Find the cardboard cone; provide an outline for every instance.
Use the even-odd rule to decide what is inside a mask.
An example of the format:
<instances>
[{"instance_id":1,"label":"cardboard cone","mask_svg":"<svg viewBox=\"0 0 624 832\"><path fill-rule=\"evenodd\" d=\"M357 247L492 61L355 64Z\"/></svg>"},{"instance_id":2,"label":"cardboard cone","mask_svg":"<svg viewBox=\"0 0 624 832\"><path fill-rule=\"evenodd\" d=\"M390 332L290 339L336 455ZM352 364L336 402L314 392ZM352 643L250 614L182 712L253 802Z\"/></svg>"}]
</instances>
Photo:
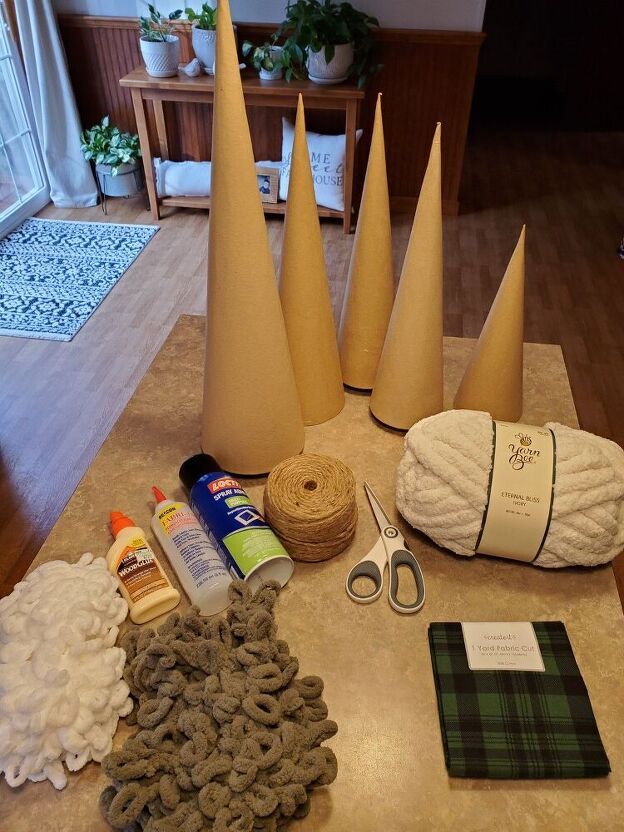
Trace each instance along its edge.
<instances>
[{"instance_id":1,"label":"cardboard cone","mask_svg":"<svg viewBox=\"0 0 624 832\"><path fill-rule=\"evenodd\" d=\"M344 384L369 391L373 386L392 309L394 291L391 228L381 103L381 93L377 100L370 151L342 311L339 332L339 349Z\"/></svg>"},{"instance_id":2,"label":"cardboard cone","mask_svg":"<svg viewBox=\"0 0 624 832\"><path fill-rule=\"evenodd\" d=\"M454 408L488 411L493 419L513 422L521 419L523 403L523 346L524 324L525 228L523 225L518 242L509 263L455 398Z\"/></svg>"},{"instance_id":3,"label":"cardboard cone","mask_svg":"<svg viewBox=\"0 0 624 832\"><path fill-rule=\"evenodd\" d=\"M215 457L225 470L241 474L265 473L281 460L303 450L304 436L301 414L256 175L228 0L220 0L217 29L215 89L213 127L211 201L208 264L208 297L202 433L202 449Z\"/></svg>"},{"instance_id":4,"label":"cardboard cone","mask_svg":"<svg viewBox=\"0 0 624 832\"><path fill-rule=\"evenodd\" d=\"M325 265L323 246L305 132L305 117L302 98L299 94L292 155L280 272L280 295L304 423L308 425L318 424L335 416L344 407L344 394L334 322Z\"/></svg>"},{"instance_id":5,"label":"cardboard cone","mask_svg":"<svg viewBox=\"0 0 624 832\"><path fill-rule=\"evenodd\" d=\"M442 246L440 126L438 122L434 135L428 164L423 181L397 293L371 397L370 408L375 417L391 427L407 430L418 420L437 413L443 409L443 257Z\"/></svg>"}]
</instances>

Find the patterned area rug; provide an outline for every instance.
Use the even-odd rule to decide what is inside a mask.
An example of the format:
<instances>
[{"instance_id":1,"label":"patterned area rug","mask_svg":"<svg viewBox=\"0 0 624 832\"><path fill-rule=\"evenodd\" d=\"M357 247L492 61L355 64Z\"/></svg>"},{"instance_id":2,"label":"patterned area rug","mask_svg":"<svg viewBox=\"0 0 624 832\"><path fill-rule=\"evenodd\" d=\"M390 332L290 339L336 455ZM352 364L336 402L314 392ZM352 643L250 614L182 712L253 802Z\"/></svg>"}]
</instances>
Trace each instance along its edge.
<instances>
[{"instance_id":1,"label":"patterned area rug","mask_svg":"<svg viewBox=\"0 0 624 832\"><path fill-rule=\"evenodd\" d=\"M34 338L70 341L85 323L159 228L152 226L33 219L27 220L0 243L0 334Z\"/></svg>"}]
</instances>

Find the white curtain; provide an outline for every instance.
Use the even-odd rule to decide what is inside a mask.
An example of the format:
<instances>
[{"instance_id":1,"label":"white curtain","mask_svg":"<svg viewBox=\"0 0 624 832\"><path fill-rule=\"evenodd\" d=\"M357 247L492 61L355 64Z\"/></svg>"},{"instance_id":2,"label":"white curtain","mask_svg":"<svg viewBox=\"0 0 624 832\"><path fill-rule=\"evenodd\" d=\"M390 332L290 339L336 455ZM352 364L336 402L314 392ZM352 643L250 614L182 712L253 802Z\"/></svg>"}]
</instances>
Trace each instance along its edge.
<instances>
[{"instance_id":1,"label":"white curtain","mask_svg":"<svg viewBox=\"0 0 624 832\"><path fill-rule=\"evenodd\" d=\"M82 157L79 138L81 127L61 40L51 0L15 0L15 9L24 64L36 127L50 186L50 196L55 205L61 207L82 207L95 205L97 201L97 189L89 163Z\"/></svg>"}]
</instances>

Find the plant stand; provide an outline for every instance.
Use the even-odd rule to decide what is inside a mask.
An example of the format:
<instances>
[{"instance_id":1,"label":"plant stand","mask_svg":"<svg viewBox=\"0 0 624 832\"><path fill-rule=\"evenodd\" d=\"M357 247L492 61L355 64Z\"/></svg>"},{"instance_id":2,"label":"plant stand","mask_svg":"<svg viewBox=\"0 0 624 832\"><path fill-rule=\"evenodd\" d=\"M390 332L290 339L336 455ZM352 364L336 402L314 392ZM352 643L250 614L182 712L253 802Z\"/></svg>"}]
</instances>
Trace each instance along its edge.
<instances>
[{"instance_id":1,"label":"plant stand","mask_svg":"<svg viewBox=\"0 0 624 832\"><path fill-rule=\"evenodd\" d=\"M103 213L107 216L107 193L101 186L100 179L100 175L106 183L106 179L112 176L112 174L100 173L101 174L96 173L95 177L98 194ZM138 192L142 191L146 200L146 210L149 210L149 200L142 179L140 168L139 169L123 174L119 174L122 176L133 176L135 181L136 188ZM129 196L128 196L121 197L128 200Z\"/></svg>"}]
</instances>

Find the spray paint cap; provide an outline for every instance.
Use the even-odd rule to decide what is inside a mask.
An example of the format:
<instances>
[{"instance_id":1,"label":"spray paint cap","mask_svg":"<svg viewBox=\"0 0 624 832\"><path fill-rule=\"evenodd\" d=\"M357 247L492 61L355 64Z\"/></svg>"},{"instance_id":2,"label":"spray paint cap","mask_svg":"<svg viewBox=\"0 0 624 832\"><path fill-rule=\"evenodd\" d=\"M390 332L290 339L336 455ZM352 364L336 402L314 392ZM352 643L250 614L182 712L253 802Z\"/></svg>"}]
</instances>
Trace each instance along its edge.
<instances>
[{"instance_id":1,"label":"spray paint cap","mask_svg":"<svg viewBox=\"0 0 624 832\"><path fill-rule=\"evenodd\" d=\"M190 491L197 481L203 476L210 473L220 472L222 469L214 458L207 454L201 453L193 456L184 461L179 470L179 477L186 490Z\"/></svg>"},{"instance_id":2,"label":"spray paint cap","mask_svg":"<svg viewBox=\"0 0 624 832\"><path fill-rule=\"evenodd\" d=\"M154 485L150 488L155 498L157 505L168 499L165 495L157 486Z\"/></svg>"},{"instance_id":3,"label":"spray paint cap","mask_svg":"<svg viewBox=\"0 0 624 832\"><path fill-rule=\"evenodd\" d=\"M116 538L122 529L135 526L134 521L126 515L118 511L110 511L110 523L112 534Z\"/></svg>"}]
</instances>

